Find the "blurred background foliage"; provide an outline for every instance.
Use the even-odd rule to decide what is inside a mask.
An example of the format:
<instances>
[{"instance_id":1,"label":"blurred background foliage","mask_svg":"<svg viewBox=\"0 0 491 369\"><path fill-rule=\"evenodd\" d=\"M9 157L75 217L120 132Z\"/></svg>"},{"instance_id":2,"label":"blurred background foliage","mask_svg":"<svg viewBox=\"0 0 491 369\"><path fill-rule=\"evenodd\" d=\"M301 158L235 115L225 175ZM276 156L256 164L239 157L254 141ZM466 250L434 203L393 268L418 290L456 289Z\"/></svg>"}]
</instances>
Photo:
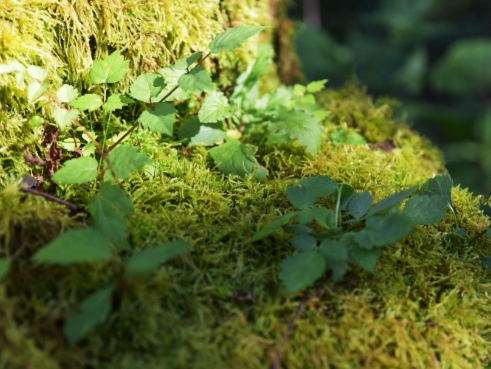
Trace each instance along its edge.
<instances>
[{"instance_id":1,"label":"blurred background foliage","mask_svg":"<svg viewBox=\"0 0 491 369\"><path fill-rule=\"evenodd\" d=\"M327 0L294 0L290 12L290 17L298 22L295 44L303 70L308 80L329 79L329 87L338 87L355 78L374 96L391 96L402 102L396 109L396 114L439 146L445 153L448 168L455 184L459 183L476 194L491 196L491 0L346 0L342 2Z\"/></svg>"}]
</instances>

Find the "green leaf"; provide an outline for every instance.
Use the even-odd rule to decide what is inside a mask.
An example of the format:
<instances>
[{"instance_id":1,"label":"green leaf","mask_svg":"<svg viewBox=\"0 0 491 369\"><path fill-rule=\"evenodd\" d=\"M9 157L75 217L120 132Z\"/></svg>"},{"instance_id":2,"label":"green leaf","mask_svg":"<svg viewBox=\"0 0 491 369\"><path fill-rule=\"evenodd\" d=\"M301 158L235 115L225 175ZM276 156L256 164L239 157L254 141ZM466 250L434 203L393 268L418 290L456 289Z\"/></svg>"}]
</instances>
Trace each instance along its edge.
<instances>
[{"instance_id":1,"label":"green leaf","mask_svg":"<svg viewBox=\"0 0 491 369\"><path fill-rule=\"evenodd\" d=\"M256 108L265 112L266 113L276 113L277 109L281 107L289 108L291 98L293 97L291 89L284 86L280 86L279 88L272 92L263 96L258 102Z\"/></svg>"},{"instance_id":2,"label":"green leaf","mask_svg":"<svg viewBox=\"0 0 491 369\"><path fill-rule=\"evenodd\" d=\"M384 199L378 203L373 206L368 213L367 216L371 216L385 211L399 204L406 198L412 194L419 186L414 186L406 190L396 193Z\"/></svg>"},{"instance_id":3,"label":"green leaf","mask_svg":"<svg viewBox=\"0 0 491 369\"><path fill-rule=\"evenodd\" d=\"M321 145L322 131L318 123L318 120L314 116L302 111L296 110L289 111L281 106L278 115L272 119L268 127L270 133L268 137L268 143L271 144L288 143L292 140L297 140L311 154L315 156Z\"/></svg>"},{"instance_id":4,"label":"green leaf","mask_svg":"<svg viewBox=\"0 0 491 369\"><path fill-rule=\"evenodd\" d=\"M27 73L33 78L40 82L42 82L46 79L47 75L47 71L39 66L29 65L27 68Z\"/></svg>"},{"instance_id":5,"label":"green leaf","mask_svg":"<svg viewBox=\"0 0 491 369\"><path fill-rule=\"evenodd\" d=\"M195 52L197 53L193 53L191 56L178 60L173 66L174 68L178 70L187 70L192 64L196 62L201 58L202 54L202 52Z\"/></svg>"},{"instance_id":6,"label":"green leaf","mask_svg":"<svg viewBox=\"0 0 491 369\"><path fill-rule=\"evenodd\" d=\"M374 216L367 219L366 224L366 228L356 233L355 238L356 242L363 248L367 249L371 249L375 247L381 247L387 245L393 244L401 240L405 237L413 233L412 221L404 215L397 213L393 213L391 214Z\"/></svg>"},{"instance_id":7,"label":"green leaf","mask_svg":"<svg viewBox=\"0 0 491 369\"><path fill-rule=\"evenodd\" d=\"M331 277L334 282L341 280L343 276L347 273L349 269L349 265L348 262L344 261L343 262L337 261L333 261L329 259L326 259L326 265L327 269L331 271L332 273Z\"/></svg>"},{"instance_id":8,"label":"green leaf","mask_svg":"<svg viewBox=\"0 0 491 369\"><path fill-rule=\"evenodd\" d=\"M301 186L305 187L317 197L322 197L327 196L337 191L339 187L337 183L328 176L324 175L313 176L304 178L300 180Z\"/></svg>"},{"instance_id":9,"label":"green leaf","mask_svg":"<svg viewBox=\"0 0 491 369\"><path fill-rule=\"evenodd\" d=\"M118 179L125 179L129 177L133 171L137 171L146 164L150 164L151 160L145 154L139 153L136 148L126 144L118 146L108 154L108 158ZM104 163L106 167L105 175L105 179L109 181L113 180L112 172L107 168L107 164L105 161Z\"/></svg>"},{"instance_id":10,"label":"green leaf","mask_svg":"<svg viewBox=\"0 0 491 369\"><path fill-rule=\"evenodd\" d=\"M363 217L367 213L371 206L373 201L371 194L367 191L364 191L353 198L350 202L348 208L351 216L357 219Z\"/></svg>"},{"instance_id":11,"label":"green leaf","mask_svg":"<svg viewBox=\"0 0 491 369\"><path fill-rule=\"evenodd\" d=\"M175 114L176 110L171 104L164 102L156 104L154 109L150 108L145 110L140 116L138 120L144 127L149 129L154 132L157 132L171 136L173 135L173 126L175 122Z\"/></svg>"},{"instance_id":12,"label":"green leaf","mask_svg":"<svg viewBox=\"0 0 491 369\"><path fill-rule=\"evenodd\" d=\"M124 95L120 94L115 94L110 96L104 104L103 107L104 110L110 112L123 108L123 107L135 102L133 99L129 98Z\"/></svg>"},{"instance_id":13,"label":"green leaf","mask_svg":"<svg viewBox=\"0 0 491 369\"><path fill-rule=\"evenodd\" d=\"M114 290L113 286L108 286L93 293L81 302L78 311L70 314L65 321L63 331L69 345L72 346L82 339L96 327L104 322L107 318L111 310L112 304L112 297Z\"/></svg>"},{"instance_id":14,"label":"green leaf","mask_svg":"<svg viewBox=\"0 0 491 369\"><path fill-rule=\"evenodd\" d=\"M426 225L436 223L440 221L444 218L447 205L447 200L444 195L434 196L420 195L411 197L407 202L403 210L402 214L406 215L414 224Z\"/></svg>"},{"instance_id":15,"label":"green leaf","mask_svg":"<svg viewBox=\"0 0 491 369\"><path fill-rule=\"evenodd\" d=\"M257 56L254 62L249 65L247 70L238 77L236 82L236 86L232 95L232 97L236 97L241 93L252 89L253 87L258 81L260 75L268 72L271 64L274 53L273 49L270 45L262 44L258 45L258 49Z\"/></svg>"},{"instance_id":16,"label":"green leaf","mask_svg":"<svg viewBox=\"0 0 491 369\"><path fill-rule=\"evenodd\" d=\"M100 107L102 106L102 101L101 96L100 96L96 94L87 94L79 97L71 102L70 105L83 111L85 110L92 111L96 110Z\"/></svg>"},{"instance_id":17,"label":"green leaf","mask_svg":"<svg viewBox=\"0 0 491 369\"><path fill-rule=\"evenodd\" d=\"M69 103L75 99L79 96L78 90L76 88L66 84L65 84L58 90L56 95L59 101L63 103Z\"/></svg>"},{"instance_id":18,"label":"green leaf","mask_svg":"<svg viewBox=\"0 0 491 369\"><path fill-rule=\"evenodd\" d=\"M116 246L120 248L127 249L131 248L126 237L127 224L124 216L133 213L133 207L125 192L119 186L106 182L101 185L100 193L89 198L88 204L88 208L94 222L94 226Z\"/></svg>"},{"instance_id":19,"label":"green leaf","mask_svg":"<svg viewBox=\"0 0 491 369\"><path fill-rule=\"evenodd\" d=\"M224 96L223 92L219 92L213 91L206 97L202 105L198 115L201 123L211 123L219 121L231 116L228 99Z\"/></svg>"},{"instance_id":20,"label":"green leaf","mask_svg":"<svg viewBox=\"0 0 491 369\"><path fill-rule=\"evenodd\" d=\"M291 245L296 249L300 251L309 251L313 250L317 248L317 240L313 237L305 233L299 233L301 234L296 234L290 241Z\"/></svg>"},{"instance_id":21,"label":"green leaf","mask_svg":"<svg viewBox=\"0 0 491 369\"><path fill-rule=\"evenodd\" d=\"M44 118L41 117L37 115L35 115L31 117L28 122L29 126L33 128L41 125L45 122Z\"/></svg>"},{"instance_id":22,"label":"green leaf","mask_svg":"<svg viewBox=\"0 0 491 369\"><path fill-rule=\"evenodd\" d=\"M52 180L55 182L62 184L82 184L87 182L92 181L97 178L98 173L97 171L98 163L96 159L92 157L82 157L80 158L72 159L65 162L64 166L53 175Z\"/></svg>"},{"instance_id":23,"label":"green leaf","mask_svg":"<svg viewBox=\"0 0 491 369\"><path fill-rule=\"evenodd\" d=\"M303 210L308 208L313 205L316 201L316 197L307 187L301 186L288 186L286 190L287 194L287 197L292 204L298 209Z\"/></svg>"},{"instance_id":24,"label":"green leaf","mask_svg":"<svg viewBox=\"0 0 491 369\"><path fill-rule=\"evenodd\" d=\"M245 242L247 244L261 239L264 238L273 233L287 223L287 222L298 214L300 214L297 212L293 212L285 215L272 221L267 225L260 231L258 232L252 237Z\"/></svg>"},{"instance_id":25,"label":"green leaf","mask_svg":"<svg viewBox=\"0 0 491 369\"><path fill-rule=\"evenodd\" d=\"M315 81L309 83L306 87L307 92L311 93L315 93L320 91L324 89L325 88L325 84L329 81L326 79L323 80Z\"/></svg>"},{"instance_id":26,"label":"green leaf","mask_svg":"<svg viewBox=\"0 0 491 369\"><path fill-rule=\"evenodd\" d=\"M313 250L306 252L301 252L289 257L282 261L281 266L281 271L279 276L288 292L293 293L305 288L313 285L324 273L326 269L326 263L324 257L320 254L318 250Z\"/></svg>"},{"instance_id":27,"label":"green leaf","mask_svg":"<svg viewBox=\"0 0 491 369\"><path fill-rule=\"evenodd\" d=\"M191 91L195 93L199 93L203 91L212 91L216 88L212 82L210 73L201 66L196 66L198 67L193 68L189 74L185 74L180 77L178 81L179 87L186 91Z\"/></svg>"},{"instance_id":28,"label":"green leaf","mask_svg":"<svg viewBox=\"0 0 491 369\"><path fill-rule=\"evenodd\" d=\"M121 80L127 72L129 64L129 60L124 60L124 58L119 51L115 51L109 56L103 60L96 60L90 72L91 81L95 84L111 83L115 83Z\"/></svg>"},{"instance_id":29,"label":"green leaf","mask_svg":"<svg viewBox=\"0 0 491 369\"><path fill-rule=\"evenodd\" d=\"M297 217L296 221L301 224L308 224L314 219L320 226L330 228L334 226L334 222L335 216L334 211L331 210L324 207L314 207L301 212Z\"/></svg>"},{"instance_id":30,"label":"green leaf","mask_svg":"<svg viewBox=\"0 0 491 369\"><path fill-rule=\"evenodd\" d=\"M357 264L365 270L371 273L375 272L376 263L381 253L381 248L368 249L362 248L355 244L350 247L349 253L352 258L355 262Z\"/></svg>"},{"instance_id":31,"label":"green leaf","mask_svg":"<svg viewBox=\"0 0 491 369\"><path fill-rule=\"evenodd\" d=\"M419 194L422 195L427 195L429 196L440 195L444 196L449 205L452 206L451 193L453 182L451 178L447 173L442 175L438 175L433 178L428 180L425 184L422 185Z\"/></svg>"},{"instance_id":32,"label":"green leaf","mask_svg":"<svg viewBox=\"0 0 491 369\"><path fill-rule=\"evenodd\" d=\"M0 258L0 280L2 280L6 275L7 274L10 267L10 262L11 262L10 258Z\"/></svg>"},{"instance_id":33,"label":"green leaf","mask_svg":"<svg viewBox=\"0 0 491 369\"><path fill-rule=\"evenodd\" d=\"M54 264L64 264L66 265L75 263L101 261L114 258L109 244L105 237L98 231L92 228L85 228L66 231L33 255L32 260L43 263Z\"/></svg>"},{"instance_id":34,"label":"green leaf","mask_svg":"<svg viewBox=\"0 0 491 369\"><path fill-rule=\"evenodd\" d=\"M151 74L147 73L139 76L130 87L130 96L137 100L149 103L158 101L159 96L166 86L164 82L164 78L157 74Z\"/></svg>"},{"instance_id":35,"label":"green leaf","mask_svg":"<svg viewBox=\"0 0 491 369\"><path fill-rule=\"evenodd\" d=\"M42 84L42 86L39 82L35 81L33 82L29 83L27 92L28 102L30 104L34 103L43 93L47 90L48 86L47 84Z\"/></svg>"},{"instance_id":36,"label":"green leaf","mask_svg":"<svg viewBox=\"0 0 491 369\"><path fill-rule=\"evenodd\" d=\"M126 264L125 269L125 276L128 278L143 278L148 276L158 268L161 264L166 262L189 251L191 246L188 242L179 240L166 243L165 244L144 250L137 253L130 258Z\"/></svg>"},{"instance_id":37,"label":"green leaf","mask_svg":"<svg viewBox=\"0 0 491 369\"><path fill-rule=\"evenodd\" d=\"M226 137L226 133L223 129L223 123L212 123L204 124L200 123L199 118L195 116L188 118L179 128L178 134L179 140L185 139L189 140L189 145L193 146L198 145L212 146L223 141Z\"/></svg>"},{"instance_id":38,"label":"green leaf","mask_svg":"<svg viewBox=\"0 0 491 369\"><path fill-rule=\"evenodd\" d=\"M213 159L221 172L227 175L231 174L243 177L250 174L255 174L256 180L263 180L267 175L269 170L259 165L254 156L257 150L257 147L240 143L238 140L230 138L225 144L215 147L209 150L209 154Z\"/></svg>"},{"instance_id":39,"label":"green leaf","mask_svg":"<svg viewBox=\"0 0 491 369\"><path fill-rule=\"evenodd\" d=\"M486 232L486 236L490 238L491 238L491 227L489 227Z\"/></svg>"},{"instance_id":40,"label":"green leaf","mask_svg":"<svg viewBox=\"0 0 491 369\"><path fill-rule=\"evenodd\" d=\"M348 249L346 245L342 242L338 240L328 239L324 239L319 246L319 250L322 255L326 258L332 261L341 262L348 262Z\"/></svg>"},{"instance_id":41,"label":"green leaf","mask_svg":"<svg viewBox=\"0 0 491 369\"><path fill-rule=\"evenodd\" d=\"M239 26L237 27L229 28L224 32L213 39L209 45L210 53L214 54L223 51L231 51L233 50L247 39L255 35L267 27L261 26Z\"/></svg>"},{"instance_id":42,"label":"green leaf","mask_svg":"<svg viewBox=\"0 0 491 369\"><path fill-rule=\"evenodd\" d=\"M350 203L356 195L356 192L352 186L343 183L342 186L340 184L339 189L341 190L341 194L339 210L344 211L348 211ZM333 194L333 198L336 202L337 201L339 190Z\"/></svg>"},{"instance_id":43,"label":"green leaf","mask_svg":"<svg viewBox=\"0 0 491 369\"><path fill-rule=\"evenodd\" d=\"M77 118L80 112L76 109L72 109L68 111L67 109L62 108L58 108L53 111L53 112L51 116L55 121L59 127L61 131L63 131L71 124L73 120Z\"/></svg>"}]
</instances>

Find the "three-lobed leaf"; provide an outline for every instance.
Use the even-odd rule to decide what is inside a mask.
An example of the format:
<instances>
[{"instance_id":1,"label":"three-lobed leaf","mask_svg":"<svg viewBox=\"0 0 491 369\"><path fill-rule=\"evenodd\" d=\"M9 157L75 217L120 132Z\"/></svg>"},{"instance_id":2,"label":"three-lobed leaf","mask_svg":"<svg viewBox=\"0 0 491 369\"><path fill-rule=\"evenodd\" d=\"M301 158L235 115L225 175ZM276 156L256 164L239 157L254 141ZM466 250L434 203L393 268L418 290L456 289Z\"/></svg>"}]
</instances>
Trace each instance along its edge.
<instances>
[{"instance_id":1,"label":"three-lobed leaf","mask_svg":"<svg viewBox=\"0 0 491 369\"><path fill-rule=\"evenodd\" d=\"M66 265L75 263L101 261L113 258L113 254L106 238L98 231L92 228L85 228L66 231L33 255L32 260L43 263L52 264L64 264Z\"/></svg>"},{"instance_id":2,"label":"three-lobed leaf","mask_svg":"<svg viewBox=\"0 0 491 369\"><path fill-rule=\"evenodd\" d=\"M222 120L231 116L230 110L229 103L227 99L222 92L213 91L206 97L202 105L198 115L199 119L201 123L213 123Z\"/></svg>"},{"instance_id":3,"label":"three-lobed leaf","mask_svg":"<svg viewBox=\"0 0 491 369\"><path fill-rule=\"evenodd\" d=\"M268 138L268 144L274 144L288 143L296 139L301 145L305 147L308 152L314 156L316 156L321 144L322 134L322 130L319 125L316 117L306 112L298 110L289 111L281 106L279 112L272 120L268 126L269 133Z\"/></svg>"},{"instance_id":4,"label":"three-lobed leaf","mask_svg":"<svg viewBox=\"0 0 491 369\"><path fill-rule=\"evenodd\" d=\"M178 81L178 84L181 89L185 91L190 91L195 93L199 93L203 91L213 91L215 88L211 78L210 72L200 66L197 66L188 73L181 76Z\"/></svg>"},{"instance_id":5,"label":"three-lobed leaf","mask_svg":"<svg viewBox=\"0 0 491 369\"><path fill-rule=\"evenodd\" d=\"M172 137L173 131L173 126L175 122L175 115L176 109L170 104L165 102L161 102L156 104L154 108L149 108L144 111L140 116L138 120L144 127L149 129L154 132L165 134Z\"/></svg>"},{"instance_id":6,"label":"three-lobed leaf","mask_svg":"<svg viewBox=\"0 0 491 369\"><path fill-rule=\"evenodd\" d=\"M193 146L197 145L212 146L223 141L226 137L226 132L224 131L222 123L200 123L199 118L194 116L186 120L178 129L178 136L180 140L186 139L189 141L189 145Z\"/></svg>"},{"instance_id":7,"label":"three-lobed leaf","mask_svg":"<svg viewBox=\"0 0 491 369\"><path fill-rule=\"evenodd\" d=\"M115 51L104 60L96 60L93 65L90 71L90 75L91 81L95 84L111 83L115 83L121 80L127 72L129 64L129 60L124 60L124 58L119 51Z\"/></svg>"},{"instance_id":8,"label":"three-lobed leaf","mask_svg":"<svg viewBox=\"0 0 491 369\"><path fill-rule=\"evenodd\" d=\"M60 169L53 175L52 180L58 183L63 184L82 184L87 182L92 181L97 178L98 173L97 171L98 163L96 159L92 157L88 156L89 157L84 157L68 160L61 169Z\"/></svg>"},{"instance_id":9,"label":"three-lobed leaf","mask_svg":"<svg viewBox=\"0 0 491 369\"><path fill-rule=\"evenodd\" d=\"M79 110L75 109L68 110L63 108L58 108L53 111L51 117L54 119L61 131L64 131L73 121L73 120L77 118L79 114Z\"/></svg>"},{"instance_id":10,"label":"three-lobed leaf","mask_svg":"<svg viewBox=\"0 0 491 369\"><path fill-rule=\"evenodd\" d=\"M217 53L221 51L231 51L233 50L247 39L255 35L267 27L261 26L237 26L229 29L214 38L209 45L210 51L213 54Z\"/></svg>"},{"instance_id":11,"label":"three-lobed leaf","mask_svg":"<svg viewBox=\"0 0 491 369\"><path fill-rule=\"evenodd\" d=\"M162 245L147 249L134 254L127 262L125 268L125 276L128 278L142 278L146 277L156 270L160 265L189 251L191 246L189 242L180 240L169 242Z\"/></svg>"},{"instance_id":12,"label":"three-lobed leaf","mask_svg":"<svg viewBox=\"0 0 491 369\"><path fill-rule=\"evenodd\" d=\"M164 79L161 75L155 74L146 73L139 76L133 83L130 87L130 96L137 100L147 103L155 102L159 100L162 92L166 86Z\"/></svg>"},{"instance_id":13,"label":"three-lobed leaf","mask_svg":"<svg viewBox=\"0 0 491 369\"><path fill-rule=\"evenodd\" d=\"M268 170L259 164L254 156L257 150L254 146L243 144L239 141L235 139L229 138L225 144L213 148L209 150L209 154L213 159L221 172L227 175L236 175L243 177L247 175L254 174L257 180L262 180L267 176Z\"/></svg>"},{"instance_id":14,"label":"three-lobed leaf","mask_svg":"<svg viewBox=\"0 0 491 369\"><path fill-rule=\"evenodd\" d=\"M88 110L89 112L92 111L96 110L103 105L101 96L100 96L96 94L87 94L79 97L72 101L71 100L70 106L74 107L83 111Z\"/></svg>"},{"instance_id":15,"label":"three-lobed leaf","mask_svg":"<svg viewBox=\"0 0 491 369\"><path fill-rule=\"evenodd\" d=\"M452 206L451 194L451 190L453 185L453 182L451 178L448 174L442 174L430 179L424 184L421 187L420 191L420 195L427 195L429 196L440 195L444 197L450 206Z\"/></svg>"},{"instance_id":16,"label":"three-lobed leaf","mask_svg":"<svg viewBox=\"0 0 491 369\"><path fill-rule=\"evenodd\" d=\"M129 98L124 95L120 94L115 94L110 96L104 104L103 107L104 110L110 112L120 109L124 108L123 107L135 102L133 99Z\"/></svg>"},{"instance_id":17,"label":"three-lobed leaf","mask_svg":"<svg viewBox=\"0 0 491 369\"><path fill-rule=\"evenodd\" d=\"M150 164L151 160L145 154L139 153L135 147L125 144L118 146L108 154L108 159L118 179L125 179L129 177L131 173L138 170L146 164ZM109 181L114 180L113 175L111 170L107 167L107 163L105 163L106 168L105 175L105 179Z\"/></svg>"},{"instance_id":18,"label":"three-lobed leaf","mask_svg":"<svg viewBox=\"0 0 491 369\"><path fill-rule=\"evenodd\" d=\"M288 292L293 293L312 285L323 275L326 269L326 262L324 258L317 249L307 251L305 252L300 252L283 260L281 263L281 270L279 276Z\"/></svg>"},{"instance_id":19,"label":"three-lobed leaf","mask_svg":"<svg viewBox=\"0 0 491 369\"><path fill-rule=\"evenodd\" d=\"M111 310L112 302L112 297L114 290L114 286L108 286L93 293L81 302L78 311L72 313L66 318L63 329L64 334L70 346L73 346L99 325L103 323L107 318Z\"/></svg>"},{"instance_id":20,"label":"three-lobed leaf","mask_svg":"<svg viewBox=\"0 0 491 369\"><path fill-rule=\"evenodd\" d=\"M316 201L316 197L307 187L303 186L288 186L286 190L287 190L287 197L292 204L299 210L304 210L308 208L313 205Z\"/></svg>"},{"instance_id":21,"label":"three-lobed leaf","mask_svg":"<svg viewBox=\"0 0 491 369\"><path fill-rule=\"evenodd\" d=\"M65 84L57 91L56 95L59 101L63 103L69 103L75 99L79 96L78 90L75 87Z\"/></svg>"}]
</instances>

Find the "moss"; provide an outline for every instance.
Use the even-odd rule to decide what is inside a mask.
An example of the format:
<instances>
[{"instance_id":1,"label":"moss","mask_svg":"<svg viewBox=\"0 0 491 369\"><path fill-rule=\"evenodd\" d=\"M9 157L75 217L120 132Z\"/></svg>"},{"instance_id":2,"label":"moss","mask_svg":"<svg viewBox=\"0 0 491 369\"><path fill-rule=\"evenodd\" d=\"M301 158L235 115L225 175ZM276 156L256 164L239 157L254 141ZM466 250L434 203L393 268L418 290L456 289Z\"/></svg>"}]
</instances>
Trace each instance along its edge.
<instances>
[{"instance_id":1,"label":"moss","mask_svg":"<svg viewBox=\"0 0 491 369\"><path fill-rule=\"evenodd\" d=\"M62 334L62 322L85 296L111 282L120 264L99 263L66 267L40 265L30 262L31 255L67 229L83 226L87 219L71 216L65 208L39 197L18 192L15 181L30 170L22 160L24 142L35 138L21 113L29 109L21 99L8 100L13 111L0 117L7 124L0 137L1 172L0 177L0 256L13 255L13 267L0 286L0 368L74 368L264 368L271 363L292 316L309 291L287 296L278 279L279 262L292 253L288 234L280 231L258 243L244 244L251 235L275 217L293 210L284 193L287 186L308 175L326 174L359 190L370 190L376 201L445 171L442 155L432 144L392 117L390 100L375 101L358 86L352 84L340 90L328 90L318 96L331 114L324 123L325 137L317 158L306 156L304 150L295 145L261 149L259 161L271 171L264 182L223 176L211 165L204 149L184 150L180 143L168 142L145 130L137 130L128 141L152 157L153 163L123 183L137 210L130 220L129 239L135 251L178 237L191 241L193 251L179 259L166 264L147 279L128 282L114 301L115 310L106 322L75 347L67 347ZM374 276L355 267L348 273L347 282L334 285L325 276L326 292L308 302L287 343L281 364L286 368L487 368L491 359L489 275L479 259L490 254L491 241L481 238L471 247L447 247L442 240L445 233L455 228L453 216L449 215L439 224L418 227L414 235L383 251ZM236 22L268 24L266 2L206 2L210 7L197 14L199 9L191 7L188 14L169 13L180 1L142 9L137 2L109 2L117 11L110 12L104 3L79 1L70 6L49 2L22 2L28 13L38 6L40 18L35 18L23 36L30 46L14 55L13 45L9 57L36 58L33 47L42 47L50 55L60 55L59 81L87 73L74 67L91 56L82 36L96 30L101 54L137 39L140 43L124 49L127 57L133 56L133 74L152 67L157 54L134 54L158 38L147 32L138 39L132 31L169 20L161 29L174 35L178 27L167 29L172 22L194 32L201 26L205 34L195 39L189 33L169 44L176 58L207 42L223 25ZM488 219L479 209L480 198L457 186L451 195L460 225L473 237L490 225ZM330 131L343 123L361 133L370 144L391 139L396 147L388 153L373 146L338 144L326 139ZM82 207L96 190L91 185L59 187L57 195ZM235 62L249 58L255 48L252 42L236 55L228 54L214 66L227 71L222 84L237 74ZM64 60L67 44L51 45L49 37L72 41L78 49L72 60ZM48 30L58 24L57 34L47 33L45 45L32 35L44 21ZM16 2L3 2L13 20L21 18L21 6ZM93 13L99 15L85 23L75 21ZM18 29L21 23L11 22Z\"/></svg>"}]
</instances>

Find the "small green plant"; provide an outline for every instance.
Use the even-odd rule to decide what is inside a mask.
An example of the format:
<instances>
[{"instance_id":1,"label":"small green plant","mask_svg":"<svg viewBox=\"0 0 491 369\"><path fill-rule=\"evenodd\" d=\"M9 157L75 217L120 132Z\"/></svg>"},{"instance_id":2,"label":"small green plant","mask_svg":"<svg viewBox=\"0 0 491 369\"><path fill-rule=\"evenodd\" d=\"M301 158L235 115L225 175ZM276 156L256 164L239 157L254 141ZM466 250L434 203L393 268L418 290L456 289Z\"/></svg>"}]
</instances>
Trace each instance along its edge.
<instances>
[{"instance_id":1,"label":"small green plant","mask_svg":"<svg viewBox=\"0 0 491 369\"><path fill-rule=\"evenodd\" d=\"M415 186L392 195L373 205L372 195L367 191L358 194L349 184L339 184L327 176L308 177L300 180L300 186L287 186L287 197L297 210L274 220L246 242L248 243L258 241L285 226L284 230L289 233L293 233L290 243L298 252L281 262L281 271L279 276L287 290L292 293L313 285L326 271L330 271L333 281L339 281L349 269L350 264L357 265L366 270L373 273L382 248L400 241L413 233L414 225L426 225L436 223L443 219L448 205L457 220L451 200L452 181L448 175L440 175L429 180L419 188ZM315 206L318 198L328 197L333 205L333 210L323 206ZM402 211L397 210L404 199L408 199ZM291 220L295 220L293 224L285 225ZM487 234L491 235L491 229L487 229Z\"/></svg>"}]
</instances>

